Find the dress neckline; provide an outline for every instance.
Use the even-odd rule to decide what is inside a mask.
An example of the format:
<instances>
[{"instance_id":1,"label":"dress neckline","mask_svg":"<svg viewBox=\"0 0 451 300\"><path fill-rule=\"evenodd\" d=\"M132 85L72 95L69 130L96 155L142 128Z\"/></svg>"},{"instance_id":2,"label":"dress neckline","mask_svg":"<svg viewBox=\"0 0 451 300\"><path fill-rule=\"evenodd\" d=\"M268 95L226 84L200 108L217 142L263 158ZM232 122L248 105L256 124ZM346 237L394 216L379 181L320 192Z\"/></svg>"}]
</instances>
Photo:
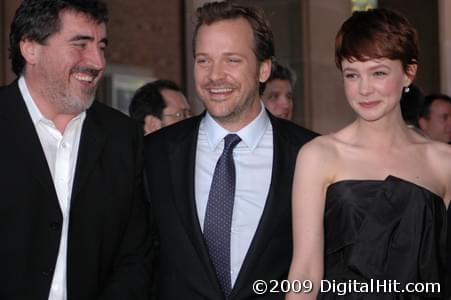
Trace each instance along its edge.
<instances>
[{"instance_id":1,"label":"dress neckline","mask_svg":"<svg viewBox=\"0 0 451 300\"><path fill-rule=\"evenodd\" d=\"M349 182L372 182L376 183L378 182L382 183L387 182L399 181L413 186L429 193L435 197L441 200L441 202L445 207L446 210L446 205L442 197L440 196L436 193L425 187L411 181L392 175L388 175L385 179L342 179L334 182L330 184L327 188L327 190L328 190L334 186L342 184Z\"/></svg>"}]
</instances>

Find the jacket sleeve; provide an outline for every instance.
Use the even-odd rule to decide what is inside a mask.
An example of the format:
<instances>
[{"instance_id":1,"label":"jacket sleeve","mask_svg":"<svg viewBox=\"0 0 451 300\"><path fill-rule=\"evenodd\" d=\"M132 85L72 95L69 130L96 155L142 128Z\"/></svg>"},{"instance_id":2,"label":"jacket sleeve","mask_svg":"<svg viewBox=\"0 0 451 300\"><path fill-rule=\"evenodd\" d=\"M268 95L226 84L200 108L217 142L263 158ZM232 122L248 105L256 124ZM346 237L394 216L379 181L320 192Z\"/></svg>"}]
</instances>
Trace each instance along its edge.
<instances>
[{"instance_id":1,"label":"jacket sleeve","mask_svg":"<svg viewBox=\"0 0 451 300\"><path fill-rule=\"evenodd\" d=\"M150 255L149 253L151 242L149 219L149 205L145 197L143 182L143 142L142 134L138 129L136 139L136 152L134 182L134 192L131 198L131 212L128 218L128 223L125 228L109 278L102 295L97 299L102 300L148 299L150 281L149 277L150 265Z\"/></svg>"}]
</instances>

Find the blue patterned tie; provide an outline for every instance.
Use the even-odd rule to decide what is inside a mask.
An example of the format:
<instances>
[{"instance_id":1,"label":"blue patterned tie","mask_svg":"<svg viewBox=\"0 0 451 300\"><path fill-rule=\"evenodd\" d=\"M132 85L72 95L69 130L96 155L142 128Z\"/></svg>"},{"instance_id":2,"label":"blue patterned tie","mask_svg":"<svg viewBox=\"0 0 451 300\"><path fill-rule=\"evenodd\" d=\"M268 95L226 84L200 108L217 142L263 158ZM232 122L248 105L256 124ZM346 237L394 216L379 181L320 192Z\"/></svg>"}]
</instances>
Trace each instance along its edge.
<instances>
[{"instance_id":1,"label":"blue patterned tie","mask_svg":"<svg viewBox=\"0 0 451 300\"><path fill-rule=\"evenodd\" d=\"M235 134L228 134L224 139L224 150L217 162L213 177L207 205L204 223L204 235L208 248L210 257L226 298L230 295L231 290L230 259L230 250L231 228L235 189L235 167L233 157L233 149L241 140L239 136Z\"/></svg>"}]
</instances>

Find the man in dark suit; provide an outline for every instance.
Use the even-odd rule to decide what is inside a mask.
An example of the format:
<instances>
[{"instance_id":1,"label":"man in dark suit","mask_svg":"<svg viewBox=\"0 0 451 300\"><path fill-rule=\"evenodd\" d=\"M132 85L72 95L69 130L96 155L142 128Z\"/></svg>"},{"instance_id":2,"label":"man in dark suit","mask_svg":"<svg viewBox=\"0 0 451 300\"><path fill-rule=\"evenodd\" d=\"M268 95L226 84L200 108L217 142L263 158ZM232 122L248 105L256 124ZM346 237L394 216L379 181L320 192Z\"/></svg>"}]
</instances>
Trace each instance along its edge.
<instances>
[{"instance_id":1,"label":"man in dark suit","mask_svg":"<svg viewBox=\"0 0 451 300\"><path fill-rule=\"evenodd\" d=\"M142 196L142 135L139 127L130 119L118 112L94 101L96 87L105 67L104 50L107 44L106 35L107 10L103 3L91 0L25 0L18 9L11 26L10 40L12 65L18 79L8 86L0 89L0 127L4 141L0 149L0 266L0 299L16 300L29 299L38 300L147 299L148 277L145 261L148 250L148 222L146 214L146 202Z\"/></svg>"},{"instance_id":2,"label":"man in dark suit","mask_svg":"<svg viewBox=\"0 0 451 300\"><path fill-rule=\"evenodd\" d=\"M160 241L159 255L156 260L159 271L159 299L171 300L188 299L284 299L283 294L277 286L274 293L253 290L253 284L258 280L264 280L270 288L276 284L270 280L286 280L292 252L291 209L291 188L296 156L301 146L317 135L288 121L276 118L266 111L259 97L259 83L268 79L271 68L271 59L274 53L272 32L260 10L227 2L208 3L197 10L198 23L194 34L195 78L197 91L207 111L201 115L162 129L145 137L145 171L152 211Z\"/></svg>"}]
</instances>

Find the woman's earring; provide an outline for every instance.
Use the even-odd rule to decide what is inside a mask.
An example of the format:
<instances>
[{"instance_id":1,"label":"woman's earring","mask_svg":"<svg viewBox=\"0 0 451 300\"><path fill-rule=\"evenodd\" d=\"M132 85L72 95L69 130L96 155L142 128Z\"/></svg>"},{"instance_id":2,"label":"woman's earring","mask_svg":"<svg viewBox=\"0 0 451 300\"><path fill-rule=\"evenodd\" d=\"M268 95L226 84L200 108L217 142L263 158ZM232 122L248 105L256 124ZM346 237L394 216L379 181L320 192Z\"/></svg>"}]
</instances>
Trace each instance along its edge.
<instances>
[{"instance_id":1,"label":"woman's earring","mask_svg":"<svg viewBox=\"0 0 451 300\"><path fill-rule=\"evenodd\" d=\"M404 88L404 92L407 93L411 90L410 89L408 86Z\"/></svg>"}]
</instances>

